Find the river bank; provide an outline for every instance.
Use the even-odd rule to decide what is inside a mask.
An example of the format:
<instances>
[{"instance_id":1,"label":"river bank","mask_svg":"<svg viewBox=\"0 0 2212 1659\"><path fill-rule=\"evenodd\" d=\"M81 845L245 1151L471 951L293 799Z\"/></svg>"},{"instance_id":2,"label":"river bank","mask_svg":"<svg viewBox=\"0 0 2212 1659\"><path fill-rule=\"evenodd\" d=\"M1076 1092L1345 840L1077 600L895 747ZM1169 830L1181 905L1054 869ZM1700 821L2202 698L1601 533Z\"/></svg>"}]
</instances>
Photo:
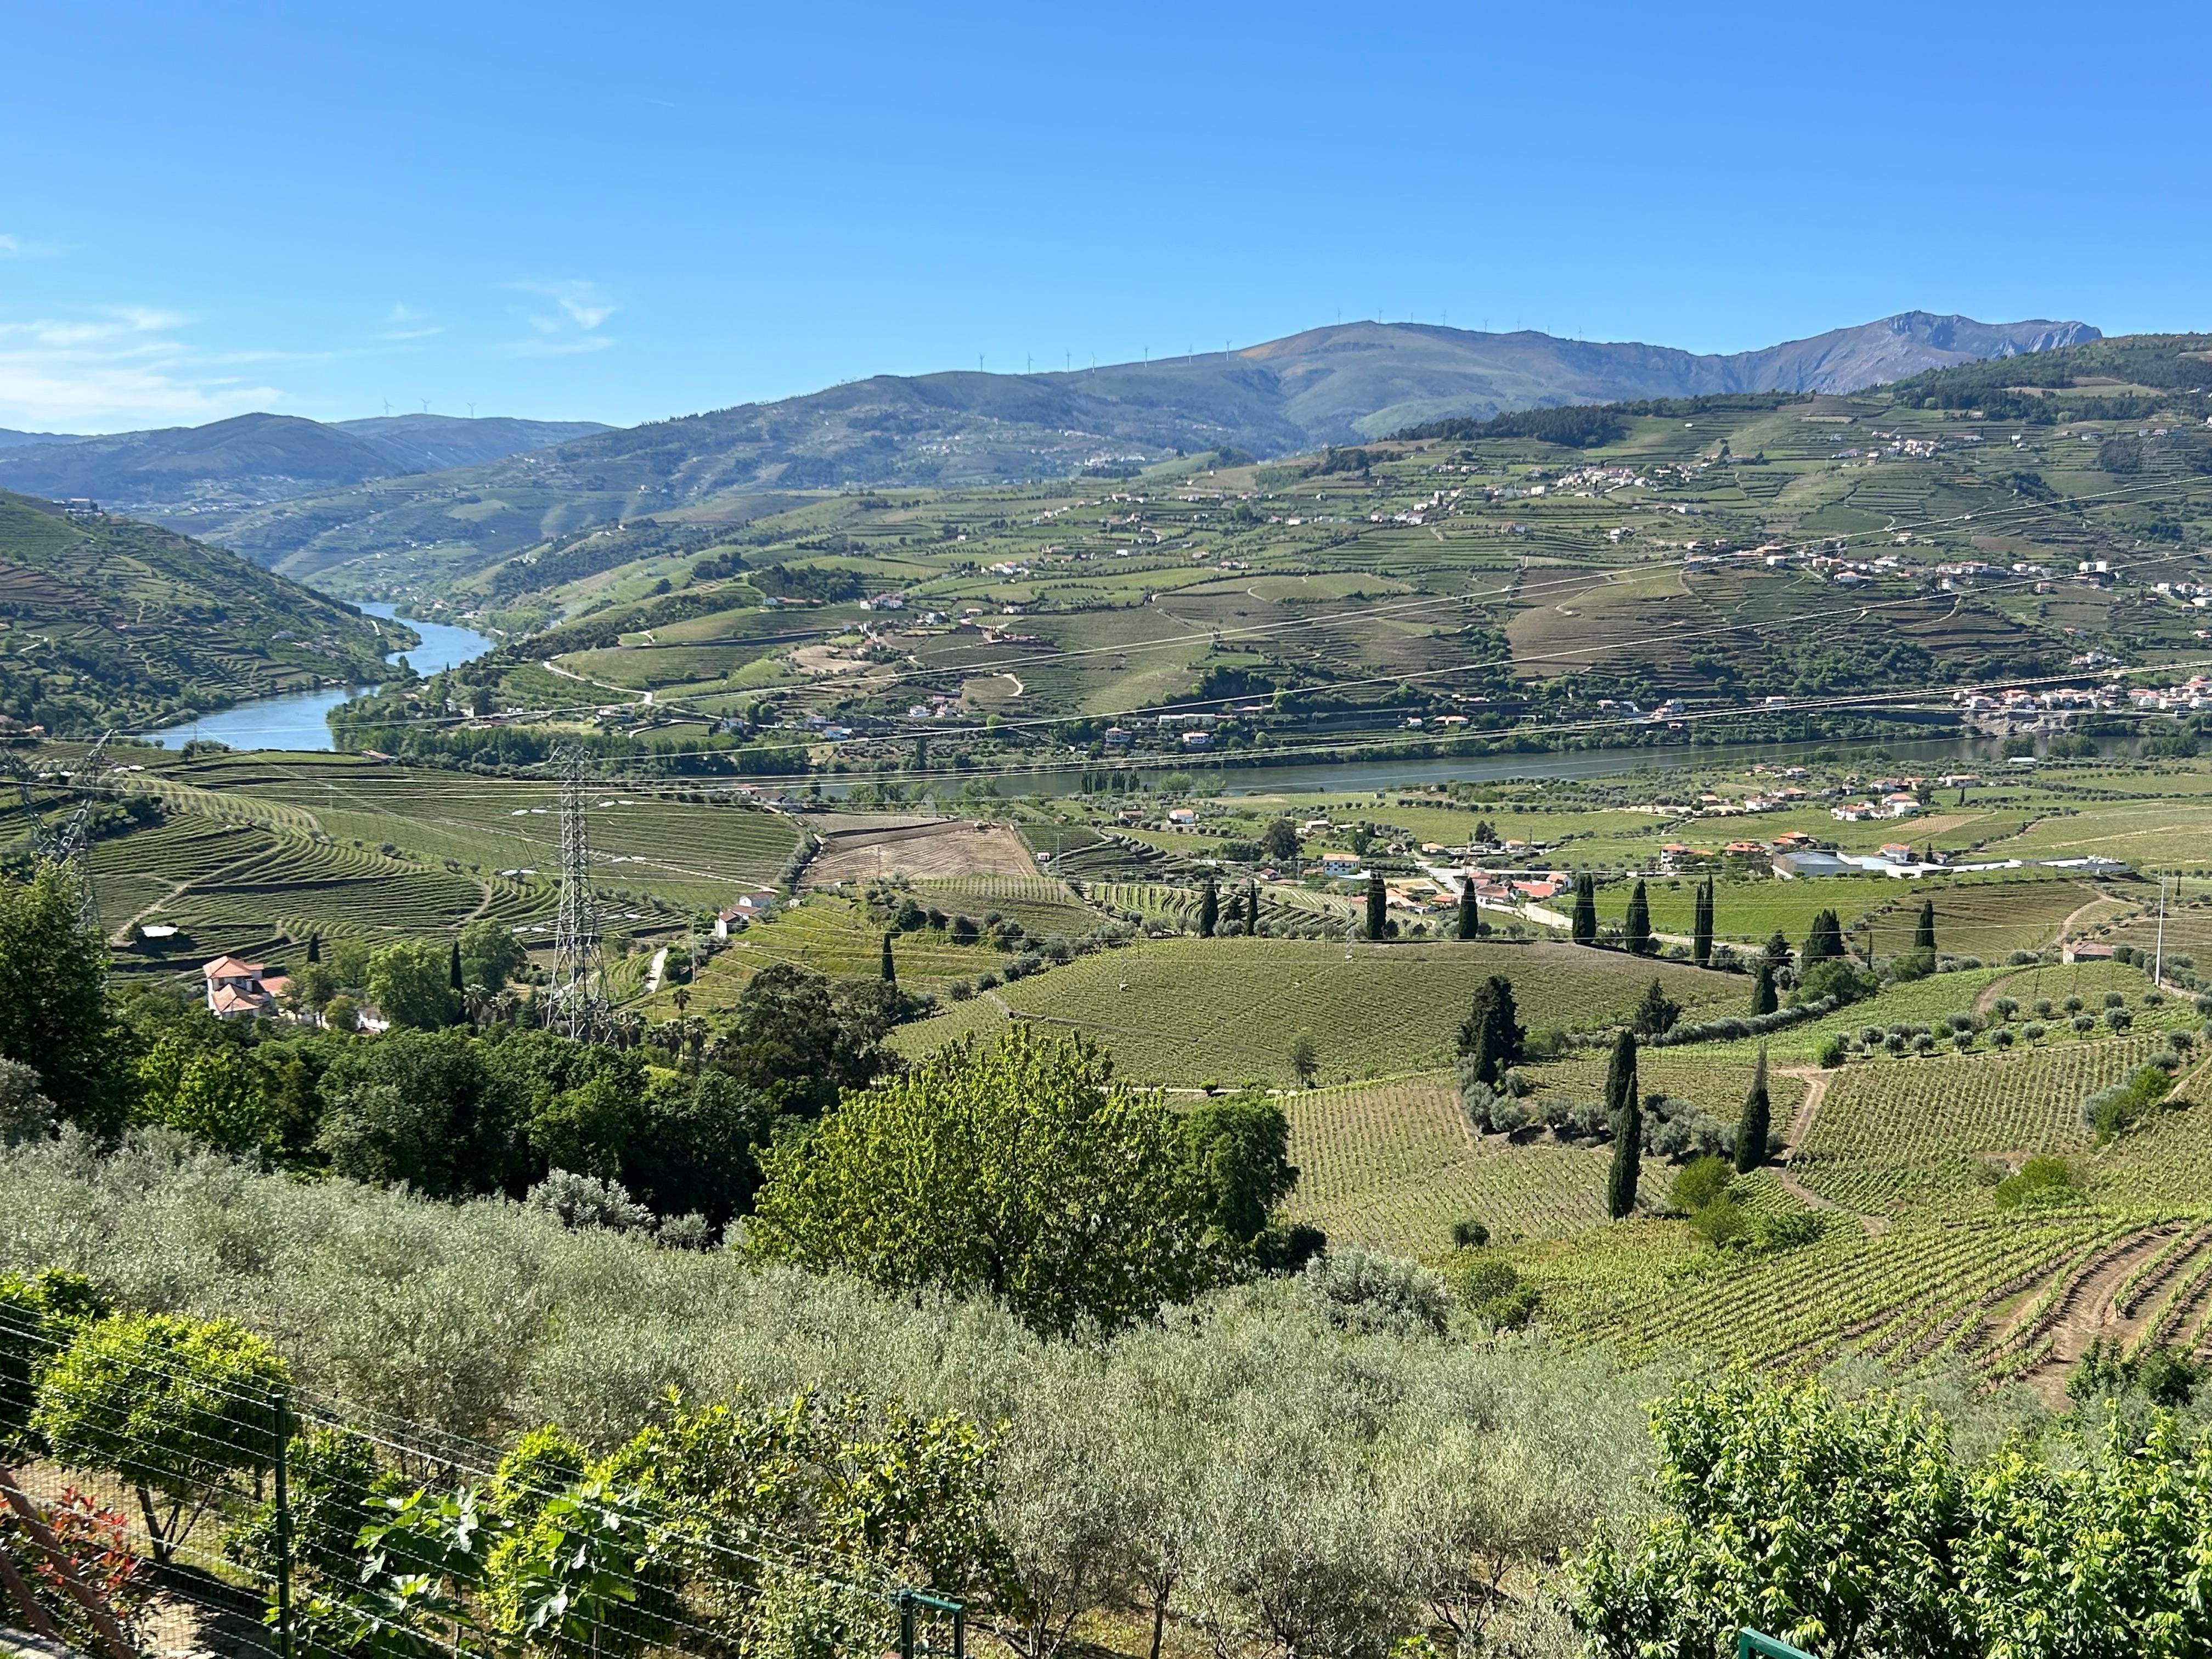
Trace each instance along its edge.
<instances>
[{"instance_id":1,"label":"river bank","mask_svg":"<svg viewBox=\"0 0 2212 1659\"><path fill-rule=\"evenodd\" d=\"M234 750L331 750L334 746L326 717L331 709L373 688L356 686L297 693L253 700L150 735L156 745L174 748L193 740L218 741ZM494 648L496 642L474 630L417 618L398 618L392 605L369 602L359 607L367 613L389 620L403 620L422 637L420 645L387 655L387 663L410 667L418 675L430 675L474 659Z\"/></svg>"}]
</instances>

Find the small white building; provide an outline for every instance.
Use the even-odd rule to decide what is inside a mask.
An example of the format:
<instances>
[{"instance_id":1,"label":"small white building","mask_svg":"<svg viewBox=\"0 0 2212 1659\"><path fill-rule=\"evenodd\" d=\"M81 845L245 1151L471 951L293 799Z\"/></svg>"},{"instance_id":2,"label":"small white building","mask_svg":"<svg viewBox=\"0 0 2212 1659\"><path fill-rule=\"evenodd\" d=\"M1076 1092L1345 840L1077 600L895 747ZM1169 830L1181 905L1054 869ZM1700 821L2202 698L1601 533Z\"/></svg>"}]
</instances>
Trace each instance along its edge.
<instances>
[{"instance_id":1,"label":"small white building","mask_svg":"<svg viewBox=\"0 0 2212 1659\"><path fill-rule=\"evenodd\" d=\"M733 932L740 931L753 920L773 911L775 906L775 896L772 891L763 891L741 895L732 904L718 913L714 929L714 938L726 939Z\"/></svg>"}]
</instances>

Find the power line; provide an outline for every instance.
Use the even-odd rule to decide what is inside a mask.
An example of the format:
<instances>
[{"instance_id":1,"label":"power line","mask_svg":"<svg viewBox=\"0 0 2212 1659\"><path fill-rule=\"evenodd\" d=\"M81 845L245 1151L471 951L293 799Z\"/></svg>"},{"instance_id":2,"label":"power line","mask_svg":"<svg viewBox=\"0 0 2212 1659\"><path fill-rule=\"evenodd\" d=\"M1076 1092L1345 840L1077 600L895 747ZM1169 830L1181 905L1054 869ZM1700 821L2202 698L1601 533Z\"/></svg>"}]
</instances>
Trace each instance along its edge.
<instances>
[{"instance_id":1,"label":"power line","mask_svg":"<svg viewBox=\"0 0 2212 1659\"><path fill-rule=\"evenodd\" d=\"M606 1016L605 969L590 875L590 857L584 790L591 762L587 751L572 745L557 757L562 776L560 874L550 1025L579 1042L597 1042L604 1029Z\"/></svg>"}]
</instances>

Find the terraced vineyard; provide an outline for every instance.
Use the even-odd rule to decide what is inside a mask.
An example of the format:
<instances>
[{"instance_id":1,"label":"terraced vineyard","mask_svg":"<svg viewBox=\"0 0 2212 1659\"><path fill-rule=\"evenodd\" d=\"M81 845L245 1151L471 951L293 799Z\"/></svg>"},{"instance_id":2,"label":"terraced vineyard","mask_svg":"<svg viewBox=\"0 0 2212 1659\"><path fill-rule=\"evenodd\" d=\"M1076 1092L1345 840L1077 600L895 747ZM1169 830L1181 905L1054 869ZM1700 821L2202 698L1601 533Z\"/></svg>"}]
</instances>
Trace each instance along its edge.
<instances>
[{"instance_id":1,"label":"terraced vineyard","mask_svg":"<svg viewBox=\"0 0 2212 1659\"><path fill-rule=\"evenodd\" d=\"M1261 926L1268 937L1341 939L1362 913L1355 900L1340 892L1326 892L1276 883L1260 883ZM1164 883L1091 882L1084 889L1095 903L1184 931L1195 931L1200 902L1198 886ZM1241 895L1243 886L1231 881L1220 889L1224 912L1233 893Z\"/></svg>"},{"instance_id":2,"label":"terraced vineyard","mask_svg":"<svg viewBox=\"0 0 2212 1659\"><path fill-rule=\"evenodd\" d=\"M1103 919L1066 883L1048 878L996 875L921 878L912 884L917 902L979 919L994 911L1020 924L1026 932L1037 938L1081 935L1097 927Z\"/></svg>"},{"instance_id":3,"label":"terraced vineyard","mask_svg":"<svg viewBox=\"0 0 2212 1659\"><path fill-rule=\"evenodd\" d=\"M1297 1032L1311 1032L1320 1050L1322 1078L1342 1081L1431 1067L1448 1063L1475 986L1492 973L1513 979L1522 1020L1530 1030L1605 1025L1626 1017L1654 976L1688 1006L1741 992L1741 978L1556 945L1420 944L1348 946L1291 940L1168 939L1090 957L1006 988L1000 994L1021 1015L1094 1036L1115 1054L1123 1075L1144 1083L1291 1082L1286 1049Z\"/></svg>"},{"instance_id":4,"label":"terraced vineyard","mask_svg":"<svg viewBox=\"0 0 2212 1659\"><path fill-rule=\"evenodd\" d=\"M2009 1023L2015 1042L2025 1042L2025 1027L2032 1022L2044 1026L2037 1044L2054 1047L2108 1040L2113 1033L2102 1019L2107 995L2121 996L2134 1031L2148 1032L2196 1029L2202 1021L2187 998L2159 993L2146 973L2116 961L2096 961L2077 963L1960 970L1887 987L1880 994L1827 1016L1773 1033L1765 1041L1776 1060L1811 1060L1831 1036L1856 1036L1869 1028L1928 1026L1940 1039L1952 1015L1977 1015L1989 1029ZM1700 1046L1699 1053L1726 1057L1749 1056L1760 1045L1758 1038ZM2078 999L2094 1024L2087 1032L2077 1031L2070 1023L2077 1012L2063 1006L2069 998ZM2020 1004L2008 1022L1998 1019L1994 1005L2002 997ZM2039 1000L2053 1004L2048 1013L2036 1011ZM1985 1050L1990 1039L1984 1035L1977 1040Z\"/></svg>"},{"instance_id":5,"label":"terraced vineyard","mask_svg":"<svg viewBox=\"0 0 2212 1659\"><path fill-rule=\"evenodd\" d=\"M832 977L874 978L879 975L883 928L867 918L855 902L817 893L798 906L749 926L705 965L691 988L690 1012L710 1015L727 1012L745 983L772 963L790 963ZM902 988L941 994L952 981L1001 969L1009 957L985 945L955 945L942 933L923 929L895 936L895 966ZM649 1018L666 1018L677 1013L672 984L644 1005ZM994 1007L985 1002L994 1018L1004 1020Z\"/></svg>"},{"instance_id":6,"label":"terraced vineyard","mask_svg":"<svg viewBox=\"0 0 2212 1659\"><path fill-rule=\"evenodd\" d=\"M199 762L167 763L145 776L148 787L180 806L379 847L388 842L435 862L448 860L483 873L515 869L549 872L558 861L558 785L548 778L494 777L379 763L358 757L291 754L219 757ZM608 781L590 794L591 836L596 872L604 886L658 897L683 909L708 910L774 880L798 841L799 829L792 817L739 804L709 804L701 791L668 792L636 781Z\"/></svg>"},{"instance_id":7,"label":"terraced vineyard","mask_svg":"<svg viewBox=\"0 0 2212 1659\"><path fill-rule=\"evenodd\" d=\"M1735 1052L1721 1056L1707 1045L1677 1048L1652 1048L1643 1050L1638 1056L1638 1085L1646 1097L1656 1092L1690 1102L1733 1125L1752 1083L1756 1057ZM1538 1085L1540 1096L1559 1093L1583 1099L1602 1099L1608 1057L1601 1049L1583 1049L1559 1060L1523 1068ZM1787 1126L1805 1096L1805 1079L1778 1070L1770 1070L1769 1086L1771 1111L1777 1127Z\"/></svg>"}]
</instances>

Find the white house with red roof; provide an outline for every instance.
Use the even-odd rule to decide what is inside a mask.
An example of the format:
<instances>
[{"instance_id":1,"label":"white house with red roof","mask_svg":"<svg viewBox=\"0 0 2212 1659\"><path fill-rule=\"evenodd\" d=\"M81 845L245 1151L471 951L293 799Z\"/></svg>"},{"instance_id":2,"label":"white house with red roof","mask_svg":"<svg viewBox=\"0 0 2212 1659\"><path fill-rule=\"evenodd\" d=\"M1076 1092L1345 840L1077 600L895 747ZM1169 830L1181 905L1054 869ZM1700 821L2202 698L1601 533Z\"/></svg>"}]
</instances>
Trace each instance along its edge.
<instances>
[{"instance_id":1,"label":"white house with red roof","mask_svg":"<svg viewBox=\"0 0 2212 1659\"><path fill-rule=\"evenodd\" d=\"M226 955L203 964L203 972L206 985L207 1007L220 1018L249 1017L274 1012L276 999L289 988L289 977L270 972L264 965L250 963Z\"/></svg>"}]
</instances>

